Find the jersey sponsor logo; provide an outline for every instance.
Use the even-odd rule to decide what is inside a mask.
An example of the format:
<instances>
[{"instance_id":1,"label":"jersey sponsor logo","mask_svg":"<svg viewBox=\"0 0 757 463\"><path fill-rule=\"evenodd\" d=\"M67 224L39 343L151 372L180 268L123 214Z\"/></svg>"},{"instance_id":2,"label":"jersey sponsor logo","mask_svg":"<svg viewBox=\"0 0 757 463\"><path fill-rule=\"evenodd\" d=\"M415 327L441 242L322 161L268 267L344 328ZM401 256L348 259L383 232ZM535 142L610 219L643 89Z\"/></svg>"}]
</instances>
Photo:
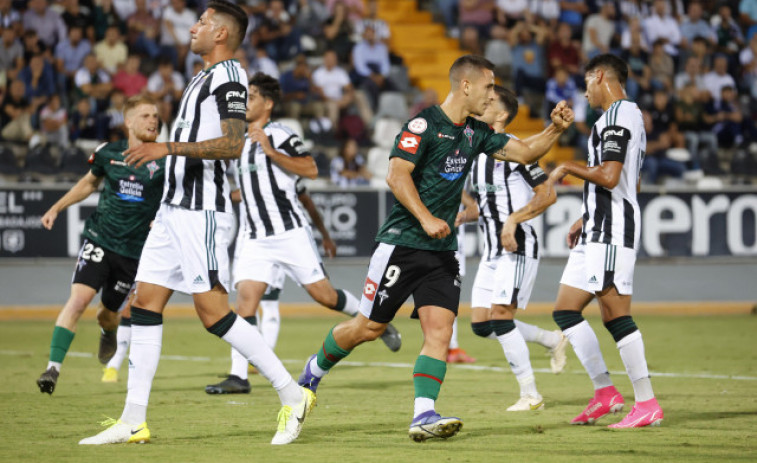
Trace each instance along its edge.
<instances>
[{"instance_id":1,"label":"jersey sponsor logo","mask_svg":"<svg viewBox=\"0 0 757 463\"><path fill-rule=\"evenodd\" d=\"M144 185L138 181L133 174L126 179L118 179L118 190L116 194L120 199L129 202L142 202L146 199L143 197Z\"/></svg>"},{"instance_id":2,"label":"jersey sponsor logo","mask_svg":"<svg viewBox=\"0 0 757 463\"><path fill-rule=\"evenodd\" d=\"M463 174L468 161L467 157L460 155L460 152L458 148L453 155L449 155L441 161L439 168L440 175L445 179L449 181L453 181L459 179Z\"/></svg>"},{"instance_id":3,"label":"jersey sponsor logo","mask_svg":"<svg viewBox=\"0 0 757 463\"><path fill-rule=\"evenodd\" d=\"M412 120L408 123L408 130L416 134L422 134L426 130L428 126L427 121L423 118L419 117Z\"/></svg>"},{"instance_id":4,"label":"jersey sponsor logo","mask_svg":"<svg viewBox=\"0 0 757 463\"><path fill-rule=\"evenodd\" d=\"M438 138L443 138L453 140L455 140L455 137L450 135L439 132L437 135Z\"/></svg>"},{"instance_id":5,"label":"jersey sponsor logo","mask_svg":"<svg viewBox=\"0 0 757 463\"><path fill-rule=\"evenodd\" d=\"M114 165L124 167L128 167L128 165L125 161L110 160L110 165Z\"/></svg>"},{"instance_id":6,"label":"jersey sponsor logo","mask_svg":"<svg viewBox=\"0 0 757 463\"><path fill-rule=\"evenodd\" d=\"M88 163L93 165L95 157L95 153L93 152L88 159Z\"/></svg>"},{"instance_id":7,"label":"jersey sponsor logo","mask_svg":"<svg viewBox=\"0 0 757 463\"><path fill-rule=\"evenodd\" d=\"M258 165L254 163L250 163L245 166L239 166L237 170L238 170L239 174L249 173L253 173L257 171L258 169Z\"/></svg>"},{"instance_id":8,"label":"jersey sponsor logo","mask_svg":"<svg viewBox=\"0 0 757 463\"><path fill-rule=\"evenodd\" d=\"M467 138L469 142L469 144L472 148L472 138L474 134L474 130L469 127L471 126L467 125L463 132L464 134Z\"/></svg>"},{"instance_id":9,"label":"jersey sponsor logo","mask_svg":"<svg viewBox=\"0 0 757 463\"><path fill-rule=\"evenodd\" d=\"M603 135L603 139L605 139L609 136L622 137L620 138L628 136L627 134L627 130L621 127L621 128L614 129L610 129L608 128L604 130Z\"/></svg>"},{"instance_id":10,"label":"jersey sponsor logo","mask_svg":"<svg viewBox=\"0 0 757 463\"><path fill-rule=\"evenodd\" d=\"M244 91L227 91L226 94L226 100L228 101L234 98L238 98L241 99L246 100L246 92Z\"/></svg>"},{"instance_id":11,"label":"jersey sponsor logo","mask_svg":"<svg viewBox=\"0 0 757 463\"><path fill-rule=\"evenodd\" d=\"M621 148L617 141L613 140L607 140L603 142L603 148L605 152L611 151L614 152L619 153L621 152Z\"/></svg>"},{"instance_id":12,"label":"jersey sponsor logo","mask_svg":"<svg viewBox=\"0 0 757 463\"><path fill-rule=\"evenodd\" d=\"M191 127L191 122L187 120L182 119L178 119L175 123L175 129L190 129Z\"/></svg>"},{"instance_id":13,"label":"jersey sponsor logo","mask_svg":"<svg viewBox=\"0 0 757 463\"><path fill-rule=\"evenodd\" d=\"M246 104L243 102L228 102L227 107L228 111L233 112L246 112Z\"/></svg>"},{"instance_id":14,"label":"jersey sponsor logo","mask_svg":"<svg viewBox=\"0 0 757 463\"><path fill-rule=\"evenodd\" d=\"M374 301L375 296L377 289L377 284L370 279L371 278L366 278L366 282L365 282L363 294L366 298L372 302Z\"/></svg>"},{"instance_id":15,"label":"jersey sponsor logo","mask_svg":"<svg viewBox=\"0 0 757 463\"><path fill-rule=\"evenodd\" d=\"M299 154L303 154L306 150L305 146L302 140L297 136L294 136L289 139L289 142L292 148Z\"/></svg>"},{"instance_id":16,"label":"jersey sponsor logo","mask_svg":"<svg viewBox=\"0 0 757 463\"><path fill-rule=\"evenodd\" d=\"M416 154L419 145L421 140L422 139L418 136L410 133L404 130L400 138L398 146L403 150L411 154Z\"/></svg>"},{"instance_id":17,"label":"jersey sponsor logo","mask_svg":"<svg viewBox=\"0 0 757 463\"><path fill-rule=\"evenodd\" d=\"M504 186L486 183L484 184L476 184L472 186L472 189L478 193L494 193L505 190Z\"/></svg>"},{"instance_id":18,"label":"jersey sponsor logo","mask_svg":"<svg viewBox=\"0 0 757 463\"><path fill-rule=\"evenodd\" d=\"M525 167L531 178L534 180L546 175L545 173L538 164L532 164L525 166Z\"/></svg>"},{"instance_id":19,"label":"jersey sponsor logo","mask_svg":"<svg viewBox=\"0 0 757 463\"><path fill-rule=\"evenodd\" d=\"M147 170L148 168L149 174L149 178L152 179L154 175L160 168L156 161L152 161L146 165Z\"/></svg>"}]
</instances>

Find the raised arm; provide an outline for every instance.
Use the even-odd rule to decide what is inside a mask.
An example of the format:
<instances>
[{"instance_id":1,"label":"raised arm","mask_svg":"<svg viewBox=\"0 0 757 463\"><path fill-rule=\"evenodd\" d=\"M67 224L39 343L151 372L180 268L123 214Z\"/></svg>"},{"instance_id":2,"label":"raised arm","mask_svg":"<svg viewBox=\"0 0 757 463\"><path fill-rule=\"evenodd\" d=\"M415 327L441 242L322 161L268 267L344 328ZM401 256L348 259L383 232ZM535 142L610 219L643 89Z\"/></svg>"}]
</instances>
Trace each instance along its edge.
<instances>
[{"instance_id":1,"label":"raised arm","mask_svg":"<svg viewBox=\"0 0 757 463\"><path fill-rule=\"evenodd\" d=\"M42 226L50 231L59 213L70 206L79 202L90 196L99 186L102 181L102 177L96 177L91 171L86 174L62 197L45 213L41 219Z\"/></svg>"},{"instance_id":2,"label":"raised arm","mask_svg":"<svg viewBox=\"0 0 757 463\"><path fill-rule=\"evenodd\" d=\"M390 158L389 169L386 180L395 197L419 222L426 233L433 238L440 239L449 235L451 231L447 222L432 215L431 213L422 202L411 175L416 165L399 157Z\"/></svg>"},{"instance_id":3,"label":"raised arm","mask_svg":"<svg viewBox=\"0 0 757 463\"><path fill-rule=\"evenodd\" d=\"M500 160L517 162L523 164L530 164L541 158L558 140L560 136L573 122L574 114L564 100L557 104L551 113L552 123L540 133L522 141L516 139L512 139L499 151L492 156Z\"/></svg>"},{"instance_id":4,"label":"raised arm","mask_svg":"<svg viewBox=\"0 0 757 463\"><path fill-rule=\"evenodd\" d=\"M512 252L516 251L518 246L515 238L515 234L518 224L531 219L541 214L550 206L556 202L556 195L552 181L546 181L534 187L534 195L531 199L525 206L509 215L502 229L500 238L503 246L508 252Z\"/></svg>"}]
</instances>

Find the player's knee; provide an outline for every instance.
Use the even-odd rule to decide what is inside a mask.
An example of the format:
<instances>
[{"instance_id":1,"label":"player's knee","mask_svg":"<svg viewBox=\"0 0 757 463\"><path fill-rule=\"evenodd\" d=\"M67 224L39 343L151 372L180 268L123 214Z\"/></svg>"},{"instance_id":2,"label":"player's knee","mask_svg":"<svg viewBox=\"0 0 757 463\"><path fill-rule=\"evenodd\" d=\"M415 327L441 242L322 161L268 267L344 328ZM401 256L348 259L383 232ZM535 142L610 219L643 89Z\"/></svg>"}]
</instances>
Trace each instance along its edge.
<instances>
[{"instance_id":1,"label":"player's knee","mask_svg":"<svg viewBox=\"0 0 757 463\"><path fill-rule=\"evenodd\" d=\"M490 321L492 330L496 336L501 336L509 333L516 328L515 324L513 320L508 320L494 319Z\"/></svg>"},{"instance_id":2,"label":"player's knee","mask_svg":"<svg viewBox=\"0 0 757 463\"><path fill-rule=\"evenodd\" d=\"M553 318L556 323L561 330L564 331L584 321L584 319L581 312L574 311L558 310L554 310L553 313Z\"/></svg>"},{"instance_id":3,"label":"player's knee","mask_svg":"<svg viewBox=\"0 0 757 463\"><path fill-rule=\"evenodd\" d=\"M631 316L622 316L606 322L604 324L606 328L610 333L615 341L617 342L634 332L638 331L638 328Z\"/></svg>"},{"instance_id":4,"label":"player's knee","mask_svg":"<svg viewBox=\"0 0 757 463\"><path fill-rule=\"evenodd\" d=\"M493 333L493 329L491 325L490 321L486 321L482 322L472 322L471 327L474 334L483 338L487 338Z\"/></svg>"}]
</instances>

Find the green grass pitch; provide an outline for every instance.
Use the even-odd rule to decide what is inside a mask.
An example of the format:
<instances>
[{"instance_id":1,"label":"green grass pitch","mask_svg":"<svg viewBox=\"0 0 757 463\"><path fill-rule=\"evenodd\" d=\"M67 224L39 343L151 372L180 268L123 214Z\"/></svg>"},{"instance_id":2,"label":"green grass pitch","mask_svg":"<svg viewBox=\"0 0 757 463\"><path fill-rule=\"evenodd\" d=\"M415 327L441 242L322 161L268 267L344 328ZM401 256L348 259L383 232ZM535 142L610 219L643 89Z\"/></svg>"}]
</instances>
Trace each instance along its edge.
<instances>
[{"instance_id":1,"label":"green grass pitch","mask_svg":"<svg viewBox=\"0 0 757 463\"><path fill-rule=\"evenodd\" d=\"M421 335L418 323L402 317L395 322L403 334L403 348L393 355L379 341L360 348L322 380L316 406L296 443L280 448L268 444L275 431L278 399L270 385L260 376L251 376L252 391L250 395L207 396L203 387L228 371L228 345L205 332L198 320L166 318L162 358L152 390L147 422L154 436L151 444L80 447L76 442L101 430L98 423L107 416L119 417L125 397L127 369L124 365L118 384L100 384L101 368L94 355L99 336L94 321L82 321L53 396L40 393L34 381L45 368L53 321L7 321L0 323L0 460L7 462L251 462L480 462L679 461L684 462L757 461L757 316L731 316L635 316L643 335L655 391L666 415L660 428L615 431L605 428L623 415L605 417L596 426L580 427L566 424L587 405L592 386L570 348L566 372L560 375L543 372L550 366L543 347L529 344L538 387L547 402L545 411L508 413L503 410L517 399L517 384L506 363L498 342L476 338L470 331L467 317L460 320L460 344L478 360L474 369L450 365L437 406L439 413L461 417L465 424L459 435L449 440L416 444L406 436L413 403L412 365L420 349ZM336 318L284 318L277 352L296 379L305 359L317 349ZM634 395L613 341L596 316L589 316L618 389L625 395L628 411ZM552 329L554 324L548 316L529 316L522 319Z\"/></svg>"}]
</instances>

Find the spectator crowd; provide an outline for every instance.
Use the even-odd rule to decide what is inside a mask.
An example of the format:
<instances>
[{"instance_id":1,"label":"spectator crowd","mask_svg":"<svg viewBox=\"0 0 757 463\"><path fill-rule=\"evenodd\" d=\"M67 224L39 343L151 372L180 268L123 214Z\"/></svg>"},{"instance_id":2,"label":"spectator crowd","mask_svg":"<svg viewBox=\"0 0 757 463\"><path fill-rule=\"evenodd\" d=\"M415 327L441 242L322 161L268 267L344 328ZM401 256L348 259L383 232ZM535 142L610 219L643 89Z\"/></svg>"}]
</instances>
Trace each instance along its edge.
<instances>
[{"instance_id":1,"label":"spectator crowd","mask_svg":"<svg viewBox=\"0 0 757 463\"><path fill-rule=\"evenodd\" d=\"M594 121L600 114L585 106L582 64L599 53L615 53L629 62L628 96L642 106L649 139L643 179L652 184L666 179L729 174L740 180L755 177L757 150L757 0L587 0L418 0L418 7L431 10L446 25L448 36L459 38L461 49L485 55L497 64L497 75L538 115L562 99L570 101L576 112L575 130L562 141L575 146L581 159ZM3 149L13 148L20 164L36 150L52 150L51 163L70 149L86 152L100 143L125 137L121 110L127 98L146 93L157 99L163 123L161 137L165 140L186 82L204 65L189 47L189 30L205 7L205 0L0 0L0 133ZM237 57L250 74L261 71L280 79L284 101L275 116L287 118L313 142L321 175L344 187L374 183L382 174L375 161L387 156L386 138L398 123L439 100L434 91L411 88L399 49L389 50L390 27L379 15L376 0L245 0L240 2L249 14L250 25Z\"/></svg>"}]
</instances>

